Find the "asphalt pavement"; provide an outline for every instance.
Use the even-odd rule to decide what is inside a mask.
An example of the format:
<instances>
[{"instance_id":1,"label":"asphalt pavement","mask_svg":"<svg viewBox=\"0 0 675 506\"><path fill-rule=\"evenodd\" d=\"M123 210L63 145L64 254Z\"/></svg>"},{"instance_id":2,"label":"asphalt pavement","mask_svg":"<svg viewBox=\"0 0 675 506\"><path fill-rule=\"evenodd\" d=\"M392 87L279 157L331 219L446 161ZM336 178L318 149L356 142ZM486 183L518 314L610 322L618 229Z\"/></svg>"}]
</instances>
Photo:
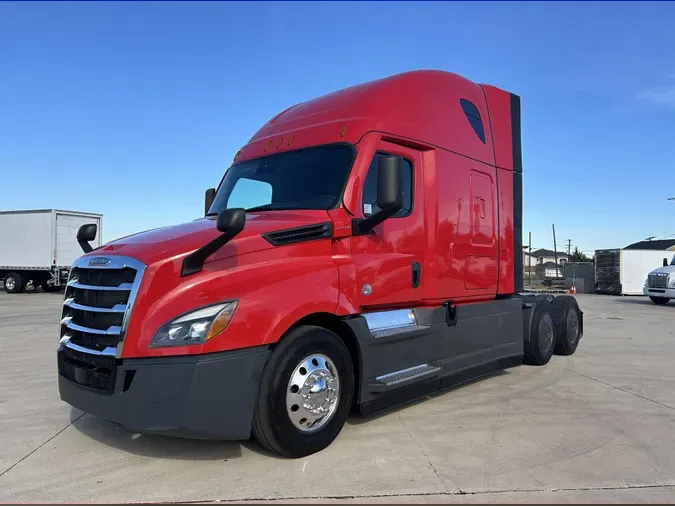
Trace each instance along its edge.
<instances>
[{"instance_id":1,"label":"asphalt pavement","mask_svg":"<svg viewBox=\"0 0 675 506\"><path fill-rule=\"evenodd\" d=\"M326 451L298 460L277 459L252 441L240 443L184 440L132 432L69 407L59 399L56 378L56 354L61 294L34 293L9 295L0 292L0 501L43 502L192 502L278 500L373 502L669 502L675 498L675 305L655 306L643 297L576 296L585 315L585 334L575 356L556 357L545 367L523 366L505 371L378 417L350 419L338 439Z\"/></svg>"}]
</instances>

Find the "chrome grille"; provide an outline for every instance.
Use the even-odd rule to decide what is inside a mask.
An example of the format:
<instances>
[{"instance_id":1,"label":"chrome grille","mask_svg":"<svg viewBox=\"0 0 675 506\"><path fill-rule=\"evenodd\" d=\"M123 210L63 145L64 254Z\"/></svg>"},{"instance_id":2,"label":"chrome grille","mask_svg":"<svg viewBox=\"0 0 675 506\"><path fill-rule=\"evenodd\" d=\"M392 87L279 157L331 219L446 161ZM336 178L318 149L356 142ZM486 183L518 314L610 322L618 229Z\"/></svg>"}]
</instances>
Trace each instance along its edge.
<instances>
[{"instance_id":1,"label":"chrome grille","mask_svg":"<svg viewBox=\"0 0 675 506\"><path fill-rule=\"evenodd\" d=\"M95 257L87 256L79 259L73 264L66 288L61 318L60 339L67 347L74 348L90 353L119 356L132 308L145 268L144 264L134 259L120 256Z\"/></svg>"},{"instance_id":2,"label":"chrome grille","mask_svg":"<svg viewBox=\"0 0 675 506\"><path fill-rule=\"evenodd\" d=\"M663 289L667 288L668 280L670 275L663 273L657 273L653 274L648 274L648 288L658 288Z\"/></svg>"}]
</instances>

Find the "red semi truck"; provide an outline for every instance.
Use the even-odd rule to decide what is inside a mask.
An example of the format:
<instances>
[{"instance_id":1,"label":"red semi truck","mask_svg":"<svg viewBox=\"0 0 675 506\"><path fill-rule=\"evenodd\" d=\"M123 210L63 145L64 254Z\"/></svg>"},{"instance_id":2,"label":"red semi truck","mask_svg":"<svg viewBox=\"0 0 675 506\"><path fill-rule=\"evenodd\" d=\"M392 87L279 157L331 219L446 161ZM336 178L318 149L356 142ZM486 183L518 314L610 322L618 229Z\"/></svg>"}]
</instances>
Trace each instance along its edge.
<instances>
[{"instance_id":1,"label":"red semi truck","mask_svg":"<svg viewBox=\"0 0 675 506\"><path fill-rule=\"evenodd\" d=\"M554 353L573 354L583 333L583 315L573 297L522 294L522 181L520 99L514 94L443 71L412 71L344 89L286 109L266 123L236 155L217 188L206 191L205 216L195 221L127 236L92 250L88 242L96 237L96 225L83 225L77 238L86 254L75 261L65 293L58 351L58 379L61 398L72 406L135 430L198 438L247 439L252 435L269 450L292 458L323 450L338 436L352 408L366 416L522 362L545 365Z\"/></svg>"}]
</instances>

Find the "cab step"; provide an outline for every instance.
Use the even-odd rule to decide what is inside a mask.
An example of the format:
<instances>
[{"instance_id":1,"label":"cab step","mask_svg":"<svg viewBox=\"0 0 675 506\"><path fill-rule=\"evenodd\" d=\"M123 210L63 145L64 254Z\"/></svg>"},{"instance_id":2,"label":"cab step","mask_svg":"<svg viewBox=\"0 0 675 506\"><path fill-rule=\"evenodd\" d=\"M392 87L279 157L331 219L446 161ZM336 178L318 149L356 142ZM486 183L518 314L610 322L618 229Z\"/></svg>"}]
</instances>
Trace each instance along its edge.
<instances>
[{"instance_id":1,"label":"cab step","mask_svg":"<svg viewBox=\"0 0 675 506\"><path fill-rule=\"evenodd\" d=\"M421 364L416 366L377 377L375 380L369 383L369 390L373 392L381 392L390 390L406 384L412 383L418 380L429 378L438 375L441 371L441 367L427 364Z\"/></svg>"},{"instance_id":2,"label":"cab step","mask_svg":"<svg viewBox=\"0 0 675 506\"><path fill-rule=\"evenodd\" d=\"M390 337L398 335L405 334L415 335L417 332L429 329L431 326L413 324L399 327L396 327L379 330L372 331L371 334L373 337L378 338Z\"/></svg>"}]
</instances>

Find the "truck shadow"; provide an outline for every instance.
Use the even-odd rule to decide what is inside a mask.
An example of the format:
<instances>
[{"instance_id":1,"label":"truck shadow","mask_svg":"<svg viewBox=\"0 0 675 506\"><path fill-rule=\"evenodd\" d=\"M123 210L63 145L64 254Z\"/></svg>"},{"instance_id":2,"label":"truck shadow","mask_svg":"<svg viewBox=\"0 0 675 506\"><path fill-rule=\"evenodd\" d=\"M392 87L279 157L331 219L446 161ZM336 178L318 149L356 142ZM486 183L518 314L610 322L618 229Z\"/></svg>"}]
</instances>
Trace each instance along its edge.
<instances>
[{"instance_id":1,"label":"truck shadow","mask_svg":"<svg viewBox=\"0 0 675 506\"><path fill-rule=\"evenodd\" d=\"M82 412L72 408L71 413L72 424L79 432L100 443L119 450L133 454L147 457L186 460L227 460L242 457L242 444L246 445L248 441L221 441L190 439L184 439L155 434L146 433L138 434L119 425Z\"/></svg>"},{"instance_id":2,"label":"truck shadow","mask_svg":"<svg viewBox=\"0 0 675 506\"><path fill-rule=\"evenodd\" d=\"M509 374L509 370L498 370L487 374L447 388L439 392L435 392L416 399L412 400L383 412L375 413L371 415L362 415L358 412L358 408L352 408L352 411L347 421L347 424L356 426L368 423L389 416L394 416L403 411L410 409L414 406L419 405L437 398L441 398L457 390L482 381L497 377L504 376Z\"/></svg>"},{"instance_id":3,"label":"truck shadow","mask_svg":"<svg viewBox=\"0 0 675 506\"><path fill-rule=\"evenodd\" d=\"M187 439L148 433L136 433L117 424L71 408L71 423L80 433L97 442L121 451L145 457L199 461L225 461L242 457L242 448L265 457L286 460L286 458L268 451L253 439L238 441L227 441ZM455 390L486 379L509 374L507 371L496 371L489 374L406 403L386 411L364 416L353 409L346 423L353 426L360 426L388 416L396 416L399 412L432 399L447 395Z\"/></svg>"},{"instance_id":4,"label":"truck shadow","mask_svg":"<svg viewBox=\"0 0 675 506\"><path fill-rule=\"evenodd\" d=\"M651 306L657 308L666 307L670 306L675 307L675 303L671 302L667 304L660 306L652 302L649 298L639 299L627 298L621 299L621 303L637 305L646 305Z\"/></svg>"}]
</instances>

